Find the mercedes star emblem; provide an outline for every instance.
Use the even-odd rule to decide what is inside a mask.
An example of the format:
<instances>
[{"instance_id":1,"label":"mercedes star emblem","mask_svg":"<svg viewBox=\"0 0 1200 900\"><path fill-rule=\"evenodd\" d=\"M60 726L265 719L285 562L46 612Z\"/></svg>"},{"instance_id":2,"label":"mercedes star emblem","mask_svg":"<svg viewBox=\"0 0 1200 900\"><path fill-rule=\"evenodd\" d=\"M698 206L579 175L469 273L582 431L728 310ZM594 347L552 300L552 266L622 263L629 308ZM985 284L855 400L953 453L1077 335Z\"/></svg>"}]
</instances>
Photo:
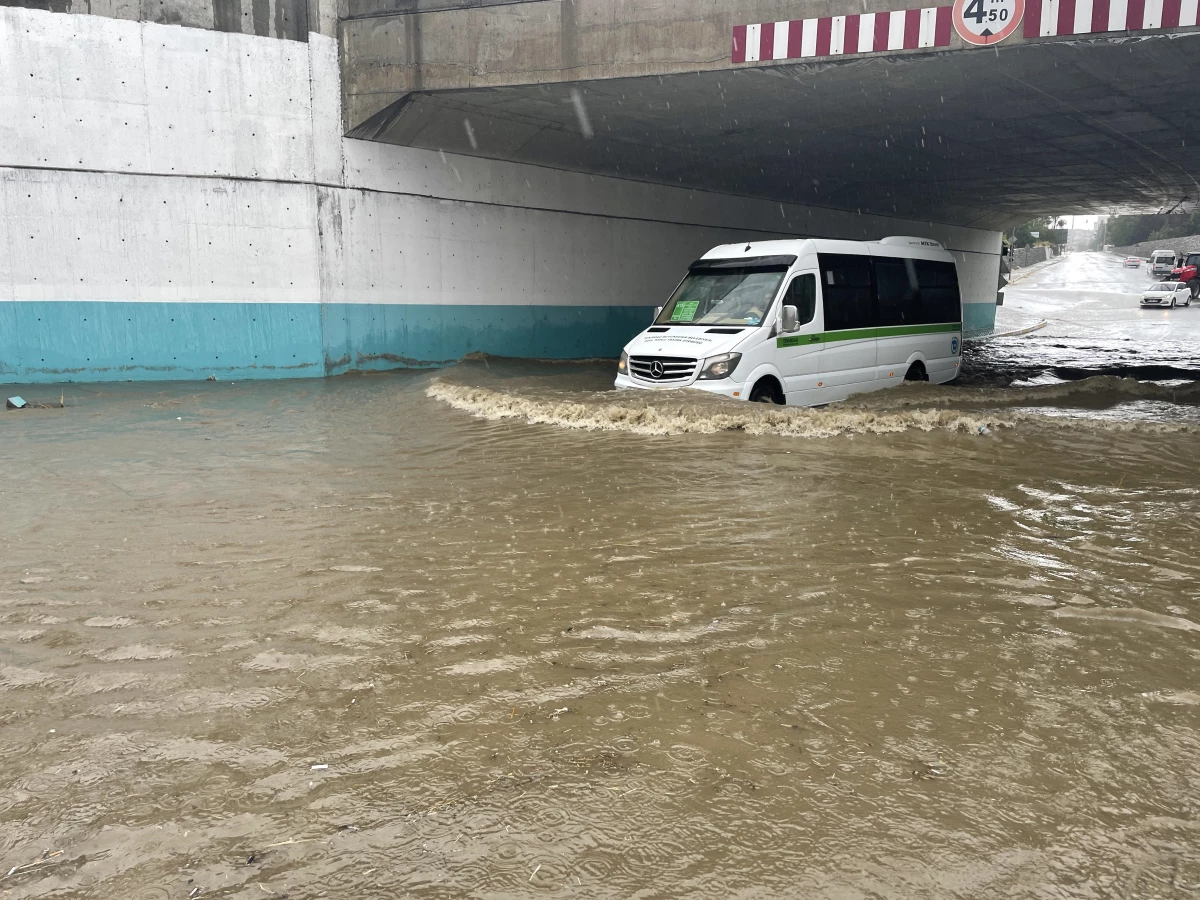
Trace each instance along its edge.
<instances>
[{"instance_id":1,"label":"mercedes star emblem","mask_svg":"<svg viewBox=\"0 0 1200 900\"><path fill-rule=\"evenodd\" d=\"M650 374L655 379L661 379L664 374L664 368L662 362L655 359L650 366Z\"/></svg>"}]
</instances>

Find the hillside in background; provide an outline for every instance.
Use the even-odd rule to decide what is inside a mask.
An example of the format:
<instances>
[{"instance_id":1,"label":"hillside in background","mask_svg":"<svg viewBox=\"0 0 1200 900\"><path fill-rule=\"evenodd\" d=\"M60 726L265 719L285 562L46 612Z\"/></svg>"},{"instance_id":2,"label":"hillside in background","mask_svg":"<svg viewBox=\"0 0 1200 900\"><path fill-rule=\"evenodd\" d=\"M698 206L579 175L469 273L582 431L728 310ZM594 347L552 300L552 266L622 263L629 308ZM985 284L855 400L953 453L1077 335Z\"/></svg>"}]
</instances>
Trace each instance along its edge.
<instances>
[{"instance_id":1,"label":"hillside in background","mask_svg":"<svg viewBox=\"0 0 1200 900\"><path fill-rule=\"evenodd\" d=\"M1200 251L1200 233L1183 237L1147 241L1123 247L1114 247L1113 252L1120 255L1134 255L1146 259L1156 249L1174 250L1179 253Z\"/></svg>"},{"instance_id":2,"label":"hillside in background","mask_svg":"<svg viewBox=\"0 0 1200 900\"><path fill-rule=\"evenodd\" d=\"M1110 217L1107 221L1107 234L1105 242L1116 247L1130 247L1146 242L1162 241L1178 238L1186 238L1200 234L1200 212L1189 215L1131 215ZM1171 245L1162 245L1169 249Z\"/></svg>"}]
</instances>

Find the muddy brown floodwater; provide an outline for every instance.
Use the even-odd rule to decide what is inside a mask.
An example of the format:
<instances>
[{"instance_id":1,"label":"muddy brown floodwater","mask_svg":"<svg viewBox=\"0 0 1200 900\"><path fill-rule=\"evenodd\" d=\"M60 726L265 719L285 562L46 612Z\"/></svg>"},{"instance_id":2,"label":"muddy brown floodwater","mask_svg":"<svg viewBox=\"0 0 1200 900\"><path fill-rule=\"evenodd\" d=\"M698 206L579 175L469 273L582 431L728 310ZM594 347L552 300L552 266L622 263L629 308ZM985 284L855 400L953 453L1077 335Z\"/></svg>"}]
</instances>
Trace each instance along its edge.
<instances>
[{"instance_id":1,"label":"muddy brown floodwater","mask_svg":"<svg viewBox=\"0 0 1200 900\"><path fill-rule=\"evenodd\" d=\"M1156 386L1102 376L1069 385L906 387L823 411L779 410L681 394L613 396L611 366L485 362L443 371L295 382L67 386L67 409L0 414L0 898L416 898L420 897L1175 898L1200 891L1200 478L1200 394L1194 384ZM27 388L28 400L59 392Z\"/></svg>"}]
</instances>

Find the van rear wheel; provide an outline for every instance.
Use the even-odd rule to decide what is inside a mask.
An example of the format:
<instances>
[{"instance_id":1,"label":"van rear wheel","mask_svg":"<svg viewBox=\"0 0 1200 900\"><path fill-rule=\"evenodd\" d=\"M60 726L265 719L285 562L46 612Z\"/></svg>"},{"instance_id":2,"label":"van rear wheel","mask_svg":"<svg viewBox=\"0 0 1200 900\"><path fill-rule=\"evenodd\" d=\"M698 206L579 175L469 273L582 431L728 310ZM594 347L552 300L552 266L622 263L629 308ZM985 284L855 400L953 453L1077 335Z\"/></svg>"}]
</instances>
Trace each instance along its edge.
<instances>
[{"instance_id":1,"label":"van rear wheel","mask_svg":"<svg viewBox=\"0 0 1200 900\"><path fill-rule=\"evenodd\" d=\"M919 361L913 363L909 368L904 377L904 381L929 381L928 374L923 364Z\"/></svg>"},{"instance_id":2,"label":"van rear wheel","mask_svg":"<svg viewBox=\"0 0 1200 900\"><path fill-rule=\"evenodd\" d=\"M752 390L749 398L750 402L771 403L778 405L785 405L785 400L782 390L778 384L773 378L764 378L757 383Z\"/></svg>"}]
</instances>

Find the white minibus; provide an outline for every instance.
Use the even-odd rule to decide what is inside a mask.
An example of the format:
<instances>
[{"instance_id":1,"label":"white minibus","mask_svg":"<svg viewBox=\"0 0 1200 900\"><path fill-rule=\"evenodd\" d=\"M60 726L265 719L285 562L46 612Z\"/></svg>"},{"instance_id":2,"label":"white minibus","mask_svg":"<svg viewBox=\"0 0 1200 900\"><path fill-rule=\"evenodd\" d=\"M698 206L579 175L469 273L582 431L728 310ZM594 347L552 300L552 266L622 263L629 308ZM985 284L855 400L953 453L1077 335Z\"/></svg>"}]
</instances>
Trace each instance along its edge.
<instances>
[{"instance_id":1,"label":"white minibus","mask_svg":"<svg viewBox=\"0 0 1200 900\"><path fill-rule=\"evenodd\" d=\"M621 354L616 381L617 388L659 390L686 388L701 389L742 400L803 406L826 404L909 380L952 381L959 372L962 332L961 298L954 257L935 241L913 237L886 237L876 243L813 239L757 242L719 246L694 263L665 306L657 309L652 325L628 343Z\"/></svg>"}]
</instances>

